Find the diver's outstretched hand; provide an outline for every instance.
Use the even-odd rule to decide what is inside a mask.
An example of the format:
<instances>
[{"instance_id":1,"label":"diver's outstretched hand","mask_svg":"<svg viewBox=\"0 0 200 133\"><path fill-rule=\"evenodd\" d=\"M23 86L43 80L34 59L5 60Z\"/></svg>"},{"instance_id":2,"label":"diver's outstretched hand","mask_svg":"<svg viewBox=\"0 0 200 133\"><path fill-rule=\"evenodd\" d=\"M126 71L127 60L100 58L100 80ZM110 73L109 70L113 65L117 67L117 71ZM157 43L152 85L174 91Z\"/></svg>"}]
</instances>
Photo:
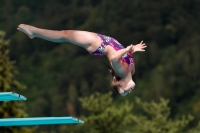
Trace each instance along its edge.
<instances>
[{"instance_id":1,"label":"diver's outstretched hand","mask_svg":"<svg viewBox=\"0 0 200 133\"><path fill-rule=\"evenodd\" d=\"M145 43L144 44L142 40L140 43L133 46L132 49L131 53L138 52L136 51L144 52L146 47L147 47Z\"/></svg>"},{"instance_id":2,"label":"diver's outstretched hand","mask_svg":"<svg viewBox=\"0 0 200 133\"><path fill-rule=\"evenodd\" d=\"M31 30L31 26L29 25L24 24L20 24L17 29L22 32L23 32L29 36L29 38L33 39L34 38L33 34Z\"/></svg>"}]
</instances>

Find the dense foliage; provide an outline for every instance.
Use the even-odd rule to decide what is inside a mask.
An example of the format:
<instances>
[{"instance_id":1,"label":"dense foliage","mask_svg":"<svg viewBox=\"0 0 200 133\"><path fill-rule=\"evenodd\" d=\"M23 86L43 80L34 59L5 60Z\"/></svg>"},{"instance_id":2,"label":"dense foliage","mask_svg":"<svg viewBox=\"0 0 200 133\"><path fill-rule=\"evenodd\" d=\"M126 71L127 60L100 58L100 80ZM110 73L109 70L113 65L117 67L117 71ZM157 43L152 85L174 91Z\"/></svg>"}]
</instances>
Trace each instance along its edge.
<instances>
[{"instance_id":1,"label":"dense foliage","mask_svg":"<svg viewBox=\"0 0 200 133\"><path fill-rule=\"evenodd\" d=\"M111 93L103 94L96 93L88 97L80 99L84 109L89 110L89 115L84 119L86 123L82 127L82 131L93 133L150 133L199 133L200 129L200 122L196 127L192 128L188 128L190 123L193 119L192 115L184 116L184 115L178 118L173 119L169 117L170 115L170 109L168 105L169 100L166 100L162 98L157 102L153 101L149 102L144 102L138 97L134 98L134 104L126 101L125 104L119 104L115 105L111 97ZM132 113L132 111L135 111L138 110L137 113Z\"/></svg>"},{"instance_id":2,"label":"dense foliage","mask_svg":"<svg viewBox=\"0 0 200 133\"><path fill-rule=\"evenodd\" d=\"M9 47L9 41L7 40L5 40L5 32L1 31L0 32L0 74L0 92L4 92L17 91L24 89L26 87L16 80L15 81L15 76L17 72L13 66L14 62L10 61L8 56L9 52L8 45ZM17 101L8 101L2 102L1 100L0 105L0 118L16 118L27 117L27 113L25 111L25 107L23 102ZM0 127L0 129L1 133L16 133L23 132L30 133L34 131L30 128L20 127Z\"/></svg>"},{"instance_id":3,"label":"dense foliage","mask_svg":"<svg viewBox=\"0 0 200 133\"><path fill-rule=\"evenodd\" d=\"M32 0L19 0L15 1L9 0L2 0L0 6L0 30L6 31L7 37L10 41L10 58L17 61L16 65L20 73L17 79L27 85L27 89L19 92L28 97L26 104L30 115L35 116L56 116L71 115L79 117L88 114L83 109L80 102L78 101L79 97L86 97L96 92L105 93L111 91L109 84L110 75L106 67L103 65L102 60L107 61L105 57L92 56L83 49L68 43L59 44L50 42L40 39L30 39L24 34L16 30L17 26L21 23L27 23L38 27L56 30L71 29L91 31L111 36L115 38L125 46L127 46L132 43L135 44L143 40L148 46L146 52L134 54L136 68L136 72L133 76L136 83L136 88L132 93L125 97L119 97L115 94L112 95L116 104L124 104L126 100L133 103L133 98L137 96L146 101L154 100L158 102L161 97L170 99L169 105L171 108L171 113L169 117L174 118L189 114L193 115L194 119L190 126L196 126L200 118L200 53L200 29L199 25L200 21L200 0L171 0L165 1L151 0L153 1L143 0L126 1L116 0L103 1L91 0L43 0L39 2ZM49 128L42 126L40 131L51 131L55 127Z\"/></svg>"}]
</instances>

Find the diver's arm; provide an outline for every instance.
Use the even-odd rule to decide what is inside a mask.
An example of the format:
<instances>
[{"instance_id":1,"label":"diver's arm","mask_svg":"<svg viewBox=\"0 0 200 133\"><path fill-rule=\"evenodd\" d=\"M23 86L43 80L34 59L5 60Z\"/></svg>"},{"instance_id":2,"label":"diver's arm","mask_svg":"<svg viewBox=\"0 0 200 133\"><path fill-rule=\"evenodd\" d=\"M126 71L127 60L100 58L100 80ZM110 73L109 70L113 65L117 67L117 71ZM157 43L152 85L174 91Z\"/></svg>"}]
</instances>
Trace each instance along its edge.
<instances>
[{"instance_id":1,"label":"diver's arm","mask_svg":"<svg viewBox=\"0 0 200 133\"><path fill-rule=\"evenodd\" d=\"M119 61L124 54L128 52L132 52L134 46L132 44L123 49L121 49L117 51L116 51L114 55L112 55L112 61Z\"/></svg>"},{"instance_id":2,"label":"diver's arm","mask_svg":"<svg viewBox=\"0 0 200 133\"><path fill-rule=\"evenodd\" d=\"M141 51L139 52L144 52L145 50L143 49L147 47L145 43L144 44L142 40L139 44L133 45L132 44L123 49L116 51L112 56L111 60L114 61L119 61L124 54L128 52L130 52L132 55L134 52Z\"/></svg>"}]
</instances>

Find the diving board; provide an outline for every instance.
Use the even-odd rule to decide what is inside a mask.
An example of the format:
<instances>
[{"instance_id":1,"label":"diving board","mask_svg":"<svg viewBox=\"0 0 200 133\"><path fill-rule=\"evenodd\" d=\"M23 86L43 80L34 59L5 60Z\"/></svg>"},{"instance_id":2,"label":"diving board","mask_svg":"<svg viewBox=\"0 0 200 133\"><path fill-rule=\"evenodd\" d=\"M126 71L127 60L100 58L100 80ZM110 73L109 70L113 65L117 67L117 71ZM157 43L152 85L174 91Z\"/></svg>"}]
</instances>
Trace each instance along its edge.
<instances>
[{"instance_id":1,"label":"diving board","mask_svg":"<svg viewBox=\"0 0 200 133\"><path fill-rule=\"evenodd\" d=\"M34 117L32 118L6 118L0 119L0 126L29 126L33 125L31 126L39 125L60 124L81 124L85 122L81 120L73 117Z\"/></svg>"},{"instance_id":2,"label":"diving board","mask_svg":"<svg viewBox=\"0 0 200 133\"><path fill-rule=\"evenodd\" d=\"M41 117L23 118L4 118L0 119L0 127L3 126L30 126L41 125L58 124L80 124L85 122L81 120L70 116L68 117ZM4 101L21 100L26 100L27 98L19 94L12 92L0 92L0 101Z\"/></svg>"},{"instance_id":3,"label":"diving board","mask_svg":"<svg viewBox=\"0 0 200 133\"><path fill-rule=\"evenodd\" d=\"M1 92L0 95L0 101L6 101L19 100L26 100L27 98L19 94L12 92Z\"/></svg>"}]
</instances>

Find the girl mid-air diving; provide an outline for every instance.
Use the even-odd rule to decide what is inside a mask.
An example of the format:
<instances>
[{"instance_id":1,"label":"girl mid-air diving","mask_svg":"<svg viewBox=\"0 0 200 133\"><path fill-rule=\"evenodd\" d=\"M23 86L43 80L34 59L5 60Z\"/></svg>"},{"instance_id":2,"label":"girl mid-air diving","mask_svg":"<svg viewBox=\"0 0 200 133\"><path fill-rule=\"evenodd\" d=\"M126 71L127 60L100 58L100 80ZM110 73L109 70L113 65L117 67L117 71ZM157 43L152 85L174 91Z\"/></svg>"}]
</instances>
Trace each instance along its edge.
<instances>
[{"instance_id":1,"label":"girl mid-air diving","mask_svg":"<svg viewBox=\"0 0 200 133\"><path fill-rule=\"evenodd\" d=\"M134 89L135 85L134 81L132 80L132 76L135 72L134 60L131 54L137 51L146 51L143 49L147 47L143 41L136 45L130 45L125 48L115 39L114 38L99 34L91 32L86 31L68 30L57 31L51 30L41 29L33 26L22 24L20 24L17 29L23 32L29 36L29 38L33 39L35 37L41 38L52 42L56 42L58 43L65 42L69 42L76 45L80 46L86 49L90 54L97 55L106 55L110 63L111 67L109 67L110 72L112 75L111 86L113 90L117 93L122 96L124 96L131 92Z\"/></svg>"}]
</instances>

